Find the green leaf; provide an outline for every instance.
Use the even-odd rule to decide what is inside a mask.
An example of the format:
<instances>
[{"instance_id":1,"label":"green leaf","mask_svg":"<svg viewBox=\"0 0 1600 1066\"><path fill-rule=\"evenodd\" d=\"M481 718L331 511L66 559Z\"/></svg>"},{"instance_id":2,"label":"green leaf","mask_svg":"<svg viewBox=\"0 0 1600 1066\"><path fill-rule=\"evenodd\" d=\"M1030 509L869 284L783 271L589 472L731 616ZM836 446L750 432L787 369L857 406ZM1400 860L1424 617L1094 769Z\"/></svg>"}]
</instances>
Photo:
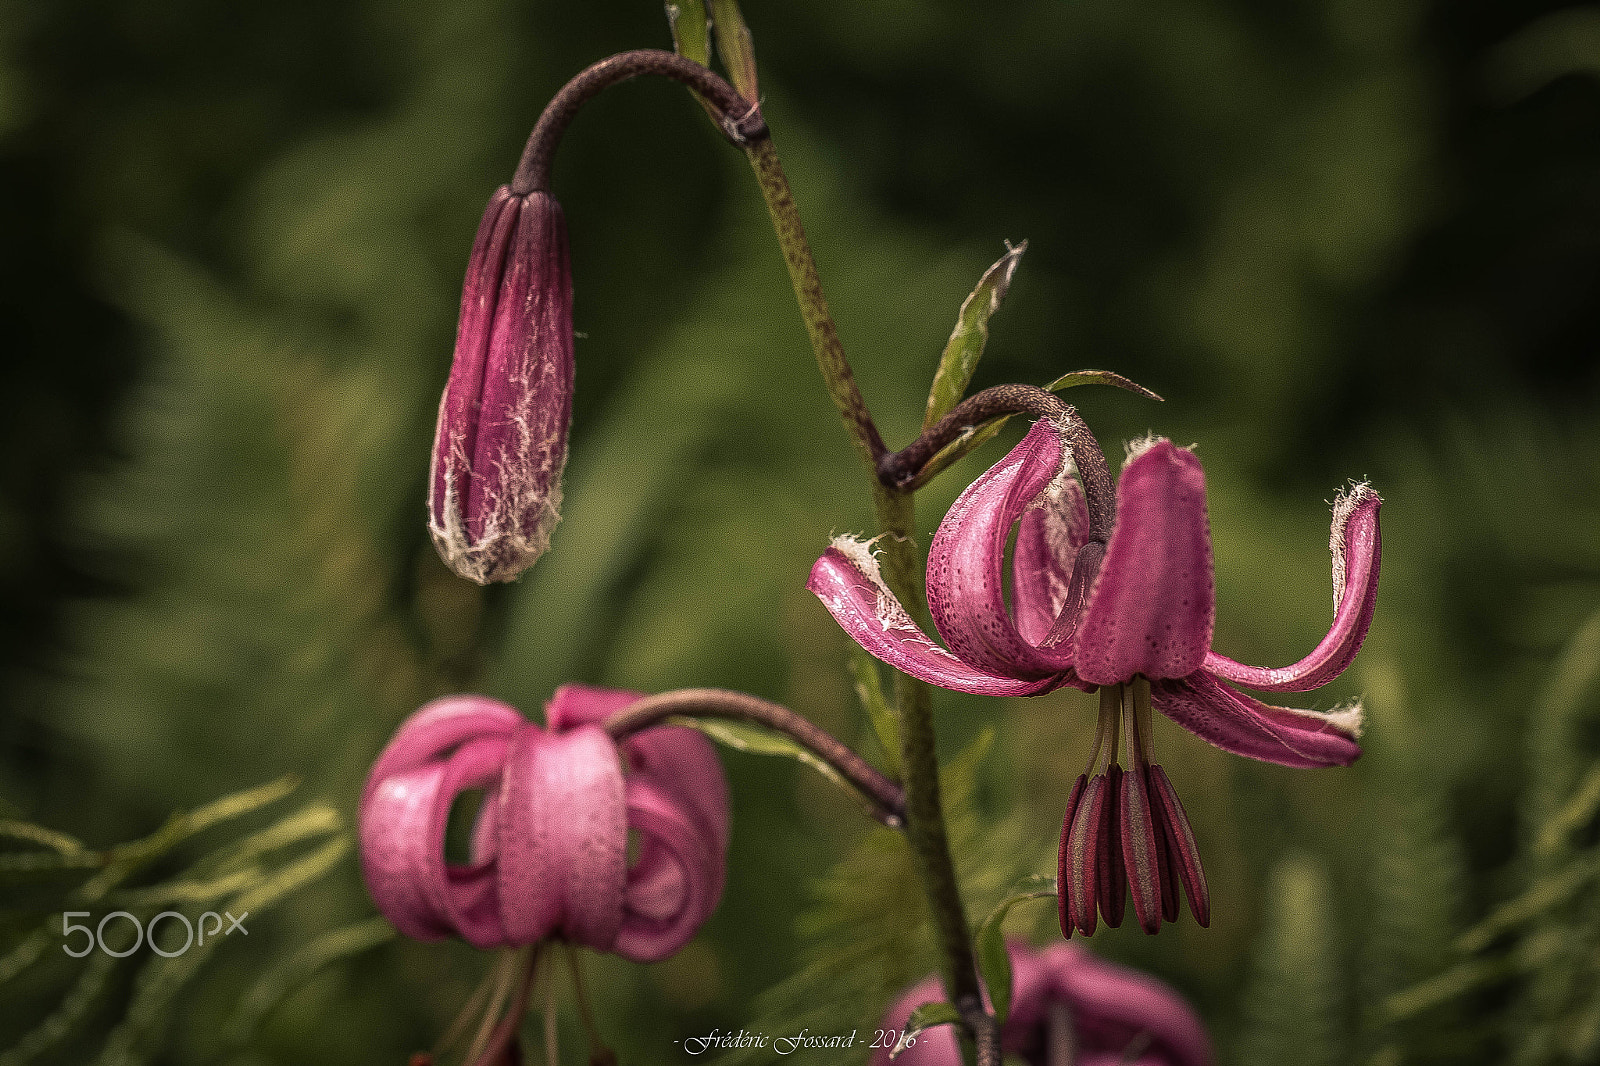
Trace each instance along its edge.
<instances>
[{"instance_id":1,"label":"green leaf","mask_svg":"<svg viewBox=\"0 0 1600 1066\"><path fill-rule=\"evenodd\" d=\"M858 698L871 723L884 754L886 769L891 776L898 778L901 773L900 750L900 724L898 715L885 696L877 661L857 645L852 650L849 666Z\"/></svg>"},{"instance_id":2,"label":"green leaf","mask_svg":"<svg viewBox=\"0 0 1600 1066\"><path fill-rule=\"evenodd\" d=\"M0 1066L21 1066L51 1049L72 1033L97 1001L119 959L103 952L94 952L72 986L62 998L56 1009L0 1056Z\"/></svg>"},{"instance_id":3,"label":"green leaf","mask_svg":"<svg viewBox=\"0 0 1600 1066\"><path fill-rule=\"evenodd\" d=\"M977 448L995 437L1005 425L1011 416L1007 415L968 429L934 455L907 487L907 491L916 491L931 482L933 478Z\"/></svg>"},{"instance_id":4,"label":"green leaf","mask_svg":"<svg viewBox=\"0 0 1600 1066\"><path fill-rule=\"evenodd\" d=\"M1002 928L1004 919L1014 905L1023 901L1054 897L1058 894L1056 878L1052 875L1035 874L1023 880L996 906L980 925L975 943L980 973L986 985L997 1022L1003 1026L1007 1017L1012 997L1012 970Z\"/></svg>"},{"instance_id":5,"label":"green leaf","mask_svg":"<svg viewBox=\"0 0 1600 1066\"><path fill-rule=\"evenodd\" d=\"M1246 987L1243 1006L1246 1019L1235 1060L1242 1066L1279 1066L1291 1062L1301 1066L1338 1066L1349 1061L1345 1015L1348 980L1341 953L1342 941L1333 916L1333 890L1321 863L1301 854L1278 861L1269 879L1265 922L1255 945L1251 978Z\"/></svg>"},{"instance_id":6,"label":"green leaf","mask_svg":"<svg viewBox=\"0 0 1600 1066\"><path fill-rule=\"evenodd\" d=\"M752 36L743 18L736 0L710 0L711 21L717 48L734 88L748 101L758 101L759 94Z\"/></svg>"},{"instance_id":7,"label":"green leaf","mask_svg":"<svg viewBox=\"0 0 1600 1066\"><path fill-rule=\"evenodd\" d=\"M675 52L680 55L708 68L711 64L709 25L704 0L666 0L665 9L673 39Z\"/></svg>"},{"instance_id":8,"label":"green leaf","mask_svg":"<svg viewBox=\"0 0 1600 1066\"><path fill-rule=\"evenodd\" d=\"M1583 861L1573 862L1558 874L1540 879L1521 895L1499 907L1460 938L1456 947L1464 953L1475 953L1486 948L1501 935L1546 913L1569 900L1581 889L1600 877L1600 862L1592 856Z\"/></svg>"},{"instance_id":9,"label":"green leaf","mask_svg":"<svg viewBox=\"0 0 1600 1066\"><path fill-rule=\"evenodd\" d=\"M278 1003L329 964L355 955L392 940L397 933L383 917L373 917L331 931L304 945L286 960L266 973L239 1003L229 1024L229 1031L235 1043L241 1045L248 1041L261 1022Z\"/></svg>"},{"instance_id":10,"label":"green leaf","mask_svg":"<svg viewBox=\"0 0 1600 1066\"><path fill-rule=\"evenodd\" d=\"M913 1046L917 1037L929 1029L944 1025L961 1025L962 1019L954 1005L944 1001L935 1001L922 1004L913 1010L896 1044L889 1054L891 1060L897 1057L903 1052Z\"/></svg>"},{"instance_id":11,"label":"green leaf","mask_svg":"<svg viewBox=\"0 0 1600 1066\"><path fill-rule=\"evenodd\" d=\"M1121 375L1109 371L1093 370L1082 370L1065 374L1045 386L1045 390L1053 392L1088 384L1097 384L1114 386L1144 397L1158 401L1163 400L1159 395Z\"/></svg>"},{"instance_id":12,"label":"green leaf","mask_svg":"<svg viewBox=\"0 0 1600 1066\"><path fill-rule=\"evenodd\" d=\"M23 841L47 848L64 855L79 853L86 850L80 842L67 835L40 825L12 819L0 820L0 836Z\"/></svg>"},{"instance_id":13,"label":"green leaf","mask_svg":"<svg viewBox=\"0 0 1600 1066\"><path fill-rule=\"evenodd\" d=\"M673 724L697 729L717 742L735 750L760 755L775 755L794 759L811 767L852 797L861 800L858 792L831 766L815 754L788 737L745 722L716 719L696 719L674 717L668 720Z\"/></svg>"},{"instance_id":14,"label":"green leaf","mask_svg":"<svg viewBox=\"0 0 1600 1066\"><path fill-rule=\"evenodd\" d=\"M1023 241L1014 248L1007 243L1007 252L985 272L972 292L962 303L956 324L944 350L930 389L923 425L925 430L937 422L962 400L988 340L988 321L1003 300L1027 243Z\"/></svg>"},{"instance_id":15,"label":"green leaf","mask_svg":"<svg viewBox=\"0 0 1600 1066\"><path fill-rule=\"evenodd\" d=\"M224 938L215 937L175 957L153 959L140 971L126 1015L110 1034L98 1061L99 1066L130 1066L147 1061L153 1053L155 1043L171 1017L173 1001ZM233 897L228 907L242 918L247 914L257 915L295 891L327 873L350 850L351 840L342 834L323 843L313 851L277 869L268 878Z\"/></svg>"}]
</instances>

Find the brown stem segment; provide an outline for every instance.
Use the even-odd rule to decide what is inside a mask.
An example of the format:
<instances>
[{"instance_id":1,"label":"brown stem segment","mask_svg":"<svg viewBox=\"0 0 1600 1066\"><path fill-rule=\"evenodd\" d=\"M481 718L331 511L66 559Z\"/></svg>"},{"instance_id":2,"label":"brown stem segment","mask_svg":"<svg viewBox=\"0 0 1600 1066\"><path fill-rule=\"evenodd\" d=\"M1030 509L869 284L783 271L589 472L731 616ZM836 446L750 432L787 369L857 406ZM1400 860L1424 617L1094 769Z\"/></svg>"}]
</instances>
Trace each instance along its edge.
<instances>
[{"instance_id":1,"label":"brown stem segment","mask_svg":"<svg viewBox=\"0 0 1600 1066\"><path fill-rule=\"evenodd\" d=\"M878 464L878 476L889 488L901 488L911 483L935 454L969 430L1004 415L1027 413L1052 420L1061 430L1082 480L1090 518L1090 539L1108 541L1115 516L1115 494L1107 462L1094 436L1073 407L1049 391L1031 385L1009 384L989 388L964 400L903 450L883 455Z\"/></svg>"},{"instance_id":2,"label":"brown stem segment","mask_svg":"<svg viewBox=\"0 0 1600 1066\"><path fill-rule=\"evenodd\" d=\"M662 75L692 88L714 109L724 133L734 145L744 148L769 136L768 131L758 106L742 98L730 84L708 69L671 51L643 49L618 54L593 64L569 81L548 103L529 138L510 187L518 195L548 190L554 151L566 129L581 107L605 88L640 75Z\"/></svg>"},{"instance_id":3,"label":"brown stem segment","mask_svg":"<svg viewBox=\"0 0 1600 1066\"><path fill-rule=\"evenodd\" d=\"M777 704L741 692L708 688L677 690L646 697L613 715L603 724L607 734L618 741L671 717L716 718L752 722L790 737L840 774L870 802L877 820L894 829L905 823L905 797L900 788L844 744L802 716Z\"/></svg>"}]
</instances>

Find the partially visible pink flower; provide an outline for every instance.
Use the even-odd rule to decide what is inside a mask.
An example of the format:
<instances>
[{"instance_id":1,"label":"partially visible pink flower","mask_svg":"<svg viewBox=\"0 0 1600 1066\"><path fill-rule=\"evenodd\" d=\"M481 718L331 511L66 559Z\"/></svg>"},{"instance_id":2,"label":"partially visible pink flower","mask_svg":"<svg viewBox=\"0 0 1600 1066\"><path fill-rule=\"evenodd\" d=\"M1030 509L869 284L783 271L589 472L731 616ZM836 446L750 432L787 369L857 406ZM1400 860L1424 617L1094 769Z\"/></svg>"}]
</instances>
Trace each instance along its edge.
<instances>
[{"instance_id":1,"label":"partially visible pink flower","mask_svg":"<svg viewBox=\"0 0 1600 1066\"><path fill-rule=\"evenodd\" d=\"M1097 958L1080 945L1062 941L1039 953L1015 941L1009 946L1013 975L1013 1002L1001 1033L1003 1052L1037 1066L1064 1060L1052 1055L1052 1040L1071 1039L1073 1066L1210 1066L1214 1061L1210 1041L1200 1019L1178 993L1155 978ZM893 1061L898 1066L960 1066L962 1059L954 1030L945 1026L925 1031ZM928 978L903 994L884 1016L883 1028L899 1034L918 1005L945 999L937 976ZM873 1066L889 1066L888 1049L874 1051Z\"/></svg>"},{"instance_id":2,"label":"partially visible pink flower","mask_svg":"<svg viewBox=\"0 0 1600 1066\"><path fill-rule=\"evenodd\" d=\"M479 696L452 696L427 704L405 721L372 767L360 807L362 872L375 903L401 933L425 941L455 934L481 948L530 944L553 936L638 961L663 959L685 944L715 908L722 890L729 833L728 795L723 772L708 740L691 729L658 725L615 744L597 723L642 697L637 693L569 685L557 690L546 708L546 726L528 722L513 707ZM484 791L467 866L450 865L444 855L444 835L451 804L470 789ZM637 855L628 862L629 831L638 834Z\"/></svg>"},{"instance_id":3,"label":"partially visible pink flower","mask_svg":"<svg viewBox=\"0 0 1600 1066\"><path fill-rule=\"evenodd\" d=\"M545 551L558 518L574 377L571 276L565 223L558 203L545 191L518 195L504 185L490 198L474 244L463 289L454 360L441 401L432 458L429 531L442 558L457 574L482 584L513 580Z\"/></svg>"},{"instance_id":4,"label":"partially visible pink flower","mask_svg":"<svg viewBox=\"0 0 1600 1066\"><path fill-rule=\"evenodd\" d=\"M926 581L930 613L950 651L927 639L886 586L869 545L841 537L814 565L808 584L849 635L868 652L911 676L956 691L993 695L1033 695L1070 685L1101 693L1101 720L1088 770L1073 787L1064 821L1060 868L1062 931L1094 932L1096 910L1115 927L1130 889L1139 921L1149 932L1178 916L1180 883L1200 924L1209 921L1209 900L1188 820L1166 775L1154 761L1149 721L1152 707L1211 744L1248 758L1300 767L1347 765L1359 757L1360 706L1325 713L1269 706L1234 689L1230 682L1268 691L1307 691L1332 681L1352 662L1365 636L1375 607L1380 558L1378 494L1361 483L1335 501L1331 538L1335 618L1328 634L1303 661L1281 669L1249 667L1211 651L1215 598L1203 471L1193 453L1160 439L1146 442L1129 458L1118 481L1115 521L1107 543L1091 537L1088 511L1057 425L1041 419L1014 450L967 489L947 514L930 546ZM1014 528L1009 605L1004 559ZM1118 745L1126 746L1126 771L1119 762Z\"/></svg>"}]
</instances>

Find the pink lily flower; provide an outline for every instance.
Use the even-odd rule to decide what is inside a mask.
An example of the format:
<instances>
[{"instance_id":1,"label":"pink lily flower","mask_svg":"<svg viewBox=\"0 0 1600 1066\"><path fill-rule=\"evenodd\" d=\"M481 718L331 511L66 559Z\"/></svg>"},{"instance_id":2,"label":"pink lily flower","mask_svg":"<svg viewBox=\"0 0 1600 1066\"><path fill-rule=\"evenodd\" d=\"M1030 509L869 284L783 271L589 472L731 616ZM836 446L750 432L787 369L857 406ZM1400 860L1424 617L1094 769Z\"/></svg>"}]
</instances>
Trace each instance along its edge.
<instances>
[{"instance_id":1,"label":"pink lily flower","mask_svg":"<svg viewBox=\"0 0 1600 1066\"><path fill-rule=\"evenodd\" d=\"M1327 636L1301 662L1277 670L1247 666L1212 651L1215 597L1203 471L1193 453L1156 438L1133 449L1117 483L1117 515L1107 543L1091 538L1088 510L1059 429L1042 419L1009 455L967 488L942 522L930 547L927 574L928 608L949 651L927 638L885 585L869 543L839 537L812 569L808 585L856 643L888 665L937 686L969 693L1009 696L1034 695L1067 685L1101 693L1101 716L1090 764L1069 797L1062 842L1060 892L1063 931L1094 932L1096 906L1110 925L1119 925L1130 888L1141 926L1152 932L1178 916L1178 881L1199 924L1209 922L1209 899L1187 817L1166 775L1154 761L1149 723L1152 707L1218 748L1250 758L1297 767L1348 765L1359 756L1360 705L1325 713L1269 706L1235 689L1232 682L1267 691L1305 691L1325 685L1349 666L1364 639L1374 610L1380 561L1379 496L1366 484L1355 485L1335 502L1331 538L1335 616ZM1011 604L1006 603L1004 560L1012 528ZM1119 738L1126 740L1127 771L1118 762Z\"/></svg>"},{"instance_id":2,"label":"pink lily flower","mask_svg":"<svg viewBox=\"0 0 1600 1066\"><path fill-rule=\"evenodd\" d=\"M517 194L505 185L492 196L477 233L464 283L453 365L441 400L432 458L429 530L441 558L459 575L481 584L513 580L545 551L558 516L574 377L571 277L566 229L560 205L545 191Z\"/></svg>"},{"instance_id":3,"label":"pink lily flower","mask_svg":"<svg viewBox=\"0 0 1600 1066\"><path fill-rule=\"evenodd\" d=\"M1040 952L1015 942L1008 946L1013 970L1013 1001L1001 1033L1002 1052L1038 1066L1063 1060L1081 1066L1212 1066L1214 1059L1210 1041L1200 1019L1177 992L1152 977L1097 958L1080 945L1062 942ZM963 1061L953 1028L945 1026L922 1032L894 1061L899 1066L958 1066ZM940 980L936 975L907 990L886 1013L882 1028L897 1034L903 1030L913 1010L924 1003L944 999ZM889 1066L888 1049L874 1050L873 1066Z\"/></svg>"},{"instance_id":4,"label":"pink lily flower","mask_svg":"<svg viewBox=\"0 0 1600 1066\"><path fill-rule=\"evenodd\" d=\"M723 887L729 832L728 792L722 770L709 741L691 729L668 726L648 728L616 745L598 723L641 698L638 693L570 685L559 688L546 706L546 726L529 722L508 705L479 696L453 696L430 702L404 722L369 772L360 810L360 848L364 879L378 907L402 934L425 941L456 934L479 948L525 945L556 937L642 962L663 959L686 943L715 908ZM467 866L451 865L443 852L448 811L461 792L484 790ZM629 832L638 836L637 858L628 861Z\"/></svg>"}]
</instances>

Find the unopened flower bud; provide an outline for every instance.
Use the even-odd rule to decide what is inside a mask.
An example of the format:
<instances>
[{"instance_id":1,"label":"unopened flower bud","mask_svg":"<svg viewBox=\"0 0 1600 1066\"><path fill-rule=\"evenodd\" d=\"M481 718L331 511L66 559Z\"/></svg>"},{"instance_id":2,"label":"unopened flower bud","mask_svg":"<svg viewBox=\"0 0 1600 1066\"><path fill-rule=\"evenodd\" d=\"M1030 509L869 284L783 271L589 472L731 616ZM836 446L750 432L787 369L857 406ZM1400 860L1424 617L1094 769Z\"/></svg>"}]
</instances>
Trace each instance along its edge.
<instances>
[{"instance_id":1,"label":"unopened flower bud","mask_svg":"<svg viewBox=\"0 0 1600 1066\"><path fill-rule=\"evenodd\" d=\"M559 510L574 374L571 282L567 237L561 208L548 193L537 191L520 196L504 185L491 198L477 234L464 284L454 360L440 406L432 460L429 531L442 558L453 571L480 584L514 579L546 550Z\"/></svg>"}]
</instances>

